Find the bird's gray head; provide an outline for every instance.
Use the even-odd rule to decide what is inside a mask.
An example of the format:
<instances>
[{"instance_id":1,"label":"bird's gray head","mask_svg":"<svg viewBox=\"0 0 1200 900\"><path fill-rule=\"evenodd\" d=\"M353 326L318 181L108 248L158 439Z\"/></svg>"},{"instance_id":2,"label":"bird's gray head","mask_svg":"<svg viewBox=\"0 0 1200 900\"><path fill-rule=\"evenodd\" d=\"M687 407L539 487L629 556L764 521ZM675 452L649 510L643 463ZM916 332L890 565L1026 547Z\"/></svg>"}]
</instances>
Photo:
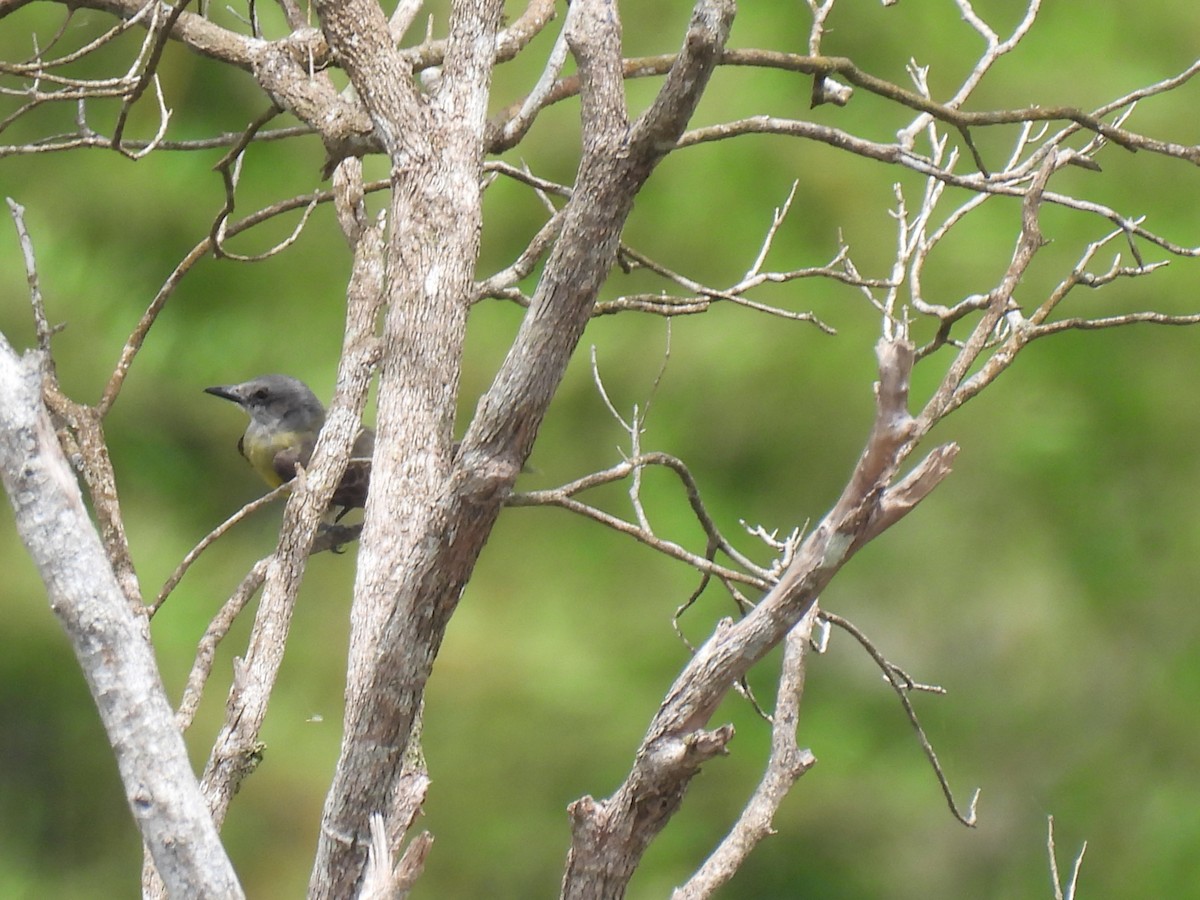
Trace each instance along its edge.
<instances>
[{"instance_id":1,"label":"bird's gray head","mask_svg":"<svg viewBox=\"0 0 1200 900\"><path fill-rule=\"evenodd\" d=\"M235 402L247 412L253 423L270 428L282 427L291 430L315 430L323 424L325 412L322 404L305 383L287 375L273 374L262 376L239 384L214 386L204 389L208 393Z\"/></svg>"}]
</instances>

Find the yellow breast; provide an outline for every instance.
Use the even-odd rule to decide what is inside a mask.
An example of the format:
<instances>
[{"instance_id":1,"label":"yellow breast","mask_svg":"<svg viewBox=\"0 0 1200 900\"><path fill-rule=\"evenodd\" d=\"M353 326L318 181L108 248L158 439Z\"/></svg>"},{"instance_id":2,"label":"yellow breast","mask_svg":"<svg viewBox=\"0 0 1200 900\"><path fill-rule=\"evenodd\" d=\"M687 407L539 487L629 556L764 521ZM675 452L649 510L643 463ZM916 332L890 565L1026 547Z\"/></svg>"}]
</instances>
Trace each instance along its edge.
<instances>
[{"instance_id":1,"label":"yellow breast","mask_svg":"<svg viewBox=\"0 0 1200 900\"><path fill-rule=\"evenodd\" d=\"M277 455L286 451L291 451L293 461L299 459L301 465L306 464L312 448L312 439L293 432L280 432L270 433L251 427L245 432L239 447L242 454L268 485L276 487L283 483L284 479L276 468Z\"/></svg>"}]
</instances>

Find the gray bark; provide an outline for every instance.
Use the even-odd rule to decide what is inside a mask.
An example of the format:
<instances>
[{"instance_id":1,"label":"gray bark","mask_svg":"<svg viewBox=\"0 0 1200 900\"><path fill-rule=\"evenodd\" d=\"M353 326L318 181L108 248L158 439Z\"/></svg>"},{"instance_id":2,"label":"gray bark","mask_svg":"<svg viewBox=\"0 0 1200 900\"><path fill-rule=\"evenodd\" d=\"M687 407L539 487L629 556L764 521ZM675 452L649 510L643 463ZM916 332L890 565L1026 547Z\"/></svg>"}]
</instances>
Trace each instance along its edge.
<instances>
[{"instance_id":1,"label":"gray bark","mask_svg":"<svg viewBox=\"0 0 1200 900\"><path fill-rule=\"evenodd\" d=\"M238 898L244 896L199 788L158 673L142 608L133 606L122 591L86 509L77 482L63 454L42 397L42 356L32 351L19 358L8 343L0 337L0 474L14 510L17 528L46 585L50 605L67 634L94 699L115 755L129 804L156 867L172 898Z\"/></svg>"}]
</instances>

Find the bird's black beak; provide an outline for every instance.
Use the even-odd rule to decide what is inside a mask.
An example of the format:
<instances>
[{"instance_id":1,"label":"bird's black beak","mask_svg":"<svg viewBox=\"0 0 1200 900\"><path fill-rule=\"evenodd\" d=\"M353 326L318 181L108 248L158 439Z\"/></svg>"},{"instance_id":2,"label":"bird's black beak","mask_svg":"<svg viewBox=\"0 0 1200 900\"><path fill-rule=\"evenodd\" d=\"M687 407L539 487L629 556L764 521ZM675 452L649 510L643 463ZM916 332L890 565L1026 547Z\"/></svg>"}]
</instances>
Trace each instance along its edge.
<instances>
[{"instance_id":1,"label":"bird's black beak","mask_svg":"<svg viewBox=\"0 0 1200 900\"><path fill-rule=\"evenodd\" d=\"M236 385L220 385L205 388L204 392L208 393L221 398L226 399L239 404L243 404L243 398L239 392Z\"/></svg>"}]
</instances>

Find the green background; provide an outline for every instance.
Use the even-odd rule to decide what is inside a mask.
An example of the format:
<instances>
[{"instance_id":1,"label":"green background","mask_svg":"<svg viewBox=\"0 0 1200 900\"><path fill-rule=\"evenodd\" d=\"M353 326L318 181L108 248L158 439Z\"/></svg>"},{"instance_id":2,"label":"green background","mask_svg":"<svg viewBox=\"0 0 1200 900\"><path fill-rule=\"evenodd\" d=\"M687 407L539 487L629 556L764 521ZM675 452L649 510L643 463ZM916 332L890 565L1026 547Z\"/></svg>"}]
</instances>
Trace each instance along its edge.
<instances>
[{"instance_id":1,"label":"green background","mask_svg":"<svg viewBox=\"0 0 1200 900\"><path fill-rule=\"evenodd\" d=\"M955 823L901 711L868 657L842 633L810 665L799 738L820 760L784 803L775 827L722 897L1049 897L1045 817L1055 815L1062 864L1087 839L1081 897L1191 896L1200 873L1200 663L1198 659L1197 330L1144 327L1055 337L1031 345L998 383L938 428L932 438L962 444L953 474L915 514L865 550L836 578L821 603L862 627L894 662L950 693L915 701L961 803L982 788L977 829ZM621 782L649 718L686 657L670 616L696 585L690 571L561 510L513 509L503 514L453 621L428 689L425 743L432 783L423 823L437 838L415 898L553 896L569 839L565 806L585 793L604 798ZM138 576L150 597L204 533L261 490L233 447L244 421L201 389L275 370L295 374L329 397L339 348L348 253L328 207L321 207L291 251L255 265L205 259L185 279L152 331L106 424ZM838 495L868 431L878 315L854 288L803 280L762 290L755 298L820 315L839 335L725 306L673 323L670 356L642 444L688 461L720 526L748 553L765 556L738 521L784 530L820 517ZM13 898L133 896L141 853L106 742L75 662L7 515L0 528L0 895ZM94 403L129 331L172 268L205 234L224 197L213 166L222 152L158 152L135 164L108 151L0 157L0 192L24 204L37 252L62 385L77 399ZM796 139L749 137L674 153L648 183L627 226L626 241L669 267L712 285L733 284L751 264L772 212L798 180L795 204L767 263L778 271L828 262L842 232L862 273L883 278L894 254L893 183L916 205L922 184L912 173ZM302 896L338 743L354 550L312 559L264 738L267 756L235 801L223 834L250 897ZM996 66L969 109L1069 104L1087 108L1185 69L1195 59L1200 7L1189 3L1049 2L1024 45ZM546 421L520 489L549 487L617 462L626 438L597 395L586 358L593 345L611 398L625 415L649 397L667 339L663 320L632 313L593 322ZM951 95L981 47L951 2L842 3L823 47L902 85L909 58L929 67L934 96ZM632 882L631 898L661 898L691 873L731 824L761 771L770 733L743 700L729 700L714 718L737 725L731 757L709 763ZM1064 171L1051 187L1105 203L1182 245L1200 244L1194 209L1200 176L1186 163L1109 147L1098 158L1105 172ZM177 702L199 635L250 564L272 548L280 511L275 508L240 526L195 565L152 626L164 679ZM693 123L699 126L759 113L816 120L886 143L911 114L860 91L848 108L807 109L810 82L789 73L719 69ZM174 140L240 130L264 108L251 78L171 46L160 66ZM944 303L991 287L1012 252L1020 205L996 200L932 257L926 296ZM235 217L319 186L320 142L307 138L257 147L247 155ZM1098 315L1136 309L1195 312L1196 263L1177 259L1163 272L1068 298L1066 315ZM500 180L486 194L482 275L509 263L543 219L528 190ZM1094 218L1048 209L1042 223L1051 240L1017 295L1031 307L1110 226ZM503 355L521 310L491 301L474 309L460 402L464 423ZM549 109L509 161L569 181L578 158L577 104ZM804 52L808 25L800 4L744 4L730 45ZM0 225L0 328L18 348L33 343L28 296L13 228ZM689 4L663 1L625 8L627 55L669 52L679 43ZM1183 144L1200 142L1193 87L1141 105L1129 127ZM245 646L248 614L225 643L189 743L199 769L221 718L233 657ZM659 534L703 548L675 482L654 472L644 489ZM0 56L22 59L62 21L58 7L25 8L0 25ZM542 34L522 61L497 72L495 107L527 91L553 38ZM73 108L44 109L0 133L5 145L72 128ZM683 620L689 638L700 640L733 605L710 589ZM72 74L124 71L136 42L128 39ZM235 251L258 253L291 230L294 217L235 240ZM658 279L615 271L603 296L666 289ZM65 41L78 47L111 20L84 10L71 21ZM1003 36L1020 16L1015 3L976 4ZM926 397L949 358L943 351L918 368L913 392ZM1016 130L979 132L985 158L1002 161ZM756 668L751 681L769 704L778 654ZM130 128L146 138L157 123L148 97ZM630 84L630 105L641 110L659 82ZM115 106L90 107L92 127L109 132ZM622 487L598 495L608 510L629 511Z\"/></svg>"}]
</instances>

